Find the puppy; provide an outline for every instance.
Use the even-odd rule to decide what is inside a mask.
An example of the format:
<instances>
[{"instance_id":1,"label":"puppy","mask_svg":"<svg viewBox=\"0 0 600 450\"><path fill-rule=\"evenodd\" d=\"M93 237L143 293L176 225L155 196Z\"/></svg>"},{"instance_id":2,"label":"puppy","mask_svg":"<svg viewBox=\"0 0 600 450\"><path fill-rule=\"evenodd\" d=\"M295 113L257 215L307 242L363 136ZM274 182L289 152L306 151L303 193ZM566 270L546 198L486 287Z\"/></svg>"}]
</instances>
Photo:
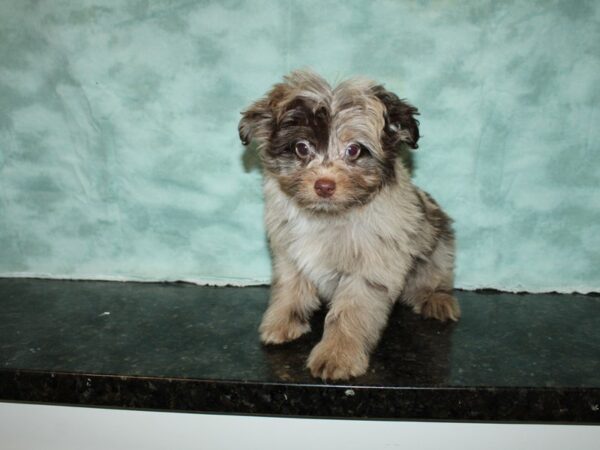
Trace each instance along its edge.
<instances>
[{"instance_id":1,"label":"puppy","mask_svg":"<svg viewBox=\"0 0 600 450\"><path fill-rule=\"evenodd\" d=\"M370 353L377 344L394 302L398 299L426 318L457 321L460 315L458 302L453 296L454 236L449 218L429 195L412 184L409 170L400 156L409 148L416 149L419 136L417 109L376 83L362 79L350 79L333 87L314 72L294 71L241 114L238 133L244 146L255 140L263 164L266 227L273 258L273 273L270 303L260 326L260 337L264 344L281 344L295 339L310 331L309 316L325 301L329 306L322 339L311 351L307 364L313 376L333 380L342 380L362 375L367 371Z\"/></svg>"}]
</instances>

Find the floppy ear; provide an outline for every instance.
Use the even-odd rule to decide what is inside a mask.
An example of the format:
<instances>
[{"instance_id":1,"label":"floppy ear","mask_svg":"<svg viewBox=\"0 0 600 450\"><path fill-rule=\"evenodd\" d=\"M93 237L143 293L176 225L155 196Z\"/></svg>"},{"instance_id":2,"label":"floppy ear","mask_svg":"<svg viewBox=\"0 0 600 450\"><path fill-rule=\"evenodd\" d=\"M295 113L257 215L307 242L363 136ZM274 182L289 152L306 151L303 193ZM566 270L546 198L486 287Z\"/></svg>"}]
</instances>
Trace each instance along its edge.
<instances>
[{"instance_id":1,"label":"floppy ear","mask_svg":"<svg viewBox=\"0 0 600 450\"><path fill-rule=\"evenodd\" d=\"M259 145L264 144L268 139L271 133L273 117L271 108L269 104L268 98L263 98L252 104L249 108L242 112L242 117L238 125L238 130L240 139L243 145L248 145L255 139Z\"/></svg>"},{"instance_id":2,"label":"floppy ear","mask_svg":"<svg viewBox=\"0 0 600 450\"><path fill-rule=\"evenodd\" d=\"M400 98L380 85L373 87L374 95L385 105L385 126L384 131L389 138L394 142L404 142L412 148L417 149L420 135L418 126L419 122L414 116L419 115L418 109Z\"/></svg>"},{"instance_id":3,"label":"floppy ear","mask_svg":"<svg viewBox=\"0 0 600 450\"><path fill-rule=\"evenodd\" d=\"M249 145L253 140L257 142L259 148L263 148L269 141L276 125L277 115L281 106L289 92L289 87L285 83L275 84L265 96L254 103L247 109L242 112L242 118L238 125L239 136L243 145Z\"/></svg>"}]
</instances>

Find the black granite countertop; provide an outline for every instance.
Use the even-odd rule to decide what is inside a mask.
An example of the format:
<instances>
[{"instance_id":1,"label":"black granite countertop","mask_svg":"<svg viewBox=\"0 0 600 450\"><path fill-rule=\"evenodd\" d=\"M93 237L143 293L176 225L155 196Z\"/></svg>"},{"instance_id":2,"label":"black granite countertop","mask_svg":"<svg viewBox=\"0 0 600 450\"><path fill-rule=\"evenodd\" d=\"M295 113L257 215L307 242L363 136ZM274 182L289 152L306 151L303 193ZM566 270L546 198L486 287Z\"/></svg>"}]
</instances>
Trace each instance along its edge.
<instances>
[{"instance_id":1,"label":"black granite countertop","mask_svg":"<svg viewBox=\"0 0 600 450\"><path fill-rule=\"evenodd\" d=\"M314 319L313 332L296 342L278 347L263 347L258 340L257 327L268 300L268 287L222 288L178 284L60 281L21 279L0 279L0 400L11 401L180 411L325 417L526 422L600 423L600 297L578 295L481 293L456 291L464 315L458 324L444 324L421 318L402 306L396 307L367 374L349 383L327 384L312 378L304 365L310 350L320 337L323 312Z\"/></svg>"}]
</instances>

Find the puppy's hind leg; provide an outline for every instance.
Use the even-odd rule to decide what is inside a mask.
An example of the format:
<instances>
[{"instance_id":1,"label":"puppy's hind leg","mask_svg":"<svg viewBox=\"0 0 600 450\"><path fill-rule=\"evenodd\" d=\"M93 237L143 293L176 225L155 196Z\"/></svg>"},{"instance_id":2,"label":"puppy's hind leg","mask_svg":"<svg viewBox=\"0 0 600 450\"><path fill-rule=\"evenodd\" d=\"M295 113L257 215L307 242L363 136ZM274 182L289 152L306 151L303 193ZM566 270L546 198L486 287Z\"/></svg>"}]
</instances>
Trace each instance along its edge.
<instances>
[{"instance_id":1,"label":"puppy's hind leg","mask_svg":"<svg viewBox=\"0 0 600 450\"><path fill-rule=\"evenodd\" d=\"M298 271L294 265L283 257L277 257L274 262L273 269L273 282L271 288L271 297L269 306L264 315L259 329L261 341L266 344L280 344L297 339L304 334L310 331L309 319L313 311L321 305L318 297L316 288L303 274Z\"/></svg>"},{"instance_id":2,"label":"puppy's hind leg","mask_svg":"<svg viewBox=\"0 0 600 450\"><path fill-rule=\"evenodd\" d=\"M420 260L409 275L406 281L406 286L401 297L403 302L413 307L414 312L420 314L426 318L433 318L443 322L449 320L458 321L461 314L458 302L452 294L453 282L454 253L452 242L441 240L428 260Z\"/></svg>"}]
</instances>

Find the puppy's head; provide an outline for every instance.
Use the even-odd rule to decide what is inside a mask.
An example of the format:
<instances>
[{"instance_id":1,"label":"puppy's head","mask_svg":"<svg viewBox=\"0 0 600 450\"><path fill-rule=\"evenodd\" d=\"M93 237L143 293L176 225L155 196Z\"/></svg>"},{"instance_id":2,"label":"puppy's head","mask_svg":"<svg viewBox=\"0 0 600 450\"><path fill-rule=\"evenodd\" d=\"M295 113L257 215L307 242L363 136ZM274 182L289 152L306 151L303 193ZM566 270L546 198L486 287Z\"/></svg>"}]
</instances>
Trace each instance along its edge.
<instances>
[{"instance_id":1,"label":"puppy's head","mask_svg":"<svg viewBox=\"0 0 600 450\"><path fill-rule=\"evenodd\" d=\"M283 82L274 86L265 97L254 103L245 111L239 125L240 138L245 146L254 140L258 145L266 176L272 176L278 181L280 188L300 206L312 211L336 213L369 202L385 184L395 182L395 164L400 151L406 146L416 149L419 133L416 108L401 100L397 96L371 81L362 79L354 79L343 82L333 88L322 78L310 71L296 71L285 77Z\"/></svg>"}]
</instances>

